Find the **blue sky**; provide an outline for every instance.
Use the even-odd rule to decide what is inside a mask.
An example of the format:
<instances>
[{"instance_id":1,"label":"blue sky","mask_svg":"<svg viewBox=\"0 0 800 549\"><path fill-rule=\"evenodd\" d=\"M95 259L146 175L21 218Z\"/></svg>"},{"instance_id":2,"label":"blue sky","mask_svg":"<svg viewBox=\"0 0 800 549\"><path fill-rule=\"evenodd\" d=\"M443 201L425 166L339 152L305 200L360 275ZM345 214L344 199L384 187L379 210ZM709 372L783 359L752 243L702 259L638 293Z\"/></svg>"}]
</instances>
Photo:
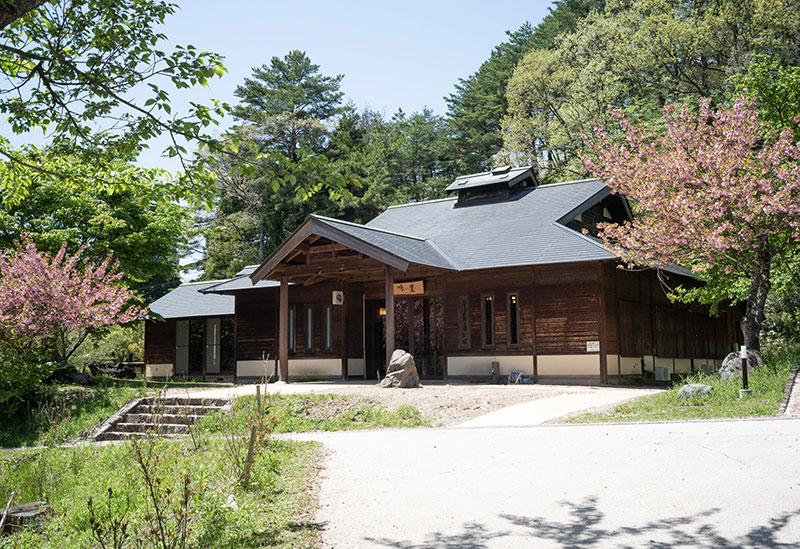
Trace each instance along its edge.
<instances>
[{"instance_id":1,"label":"blue sky","mask_svg":"<svg viewBox=\"0 0 800 549\"><path fill-rule=\"evenodd\" d=\"M445 96L452 93L459 78L475 72L488 57L493 47L506 39L505 30L514 30L527 20L536 26L548 12L550 1L495 0L491 2L419 0L398 2L244 1L177 0L183 7L166 22L163 30L171 44L192 44L201 49L225 55L228 74L212 82L209 88L197 88L173 95L174 110L181 111L188 100L204 102L213 97L234 103L233 90L250 74L253 67L268 63L272 56L282 56L292 49L304 50L325 75L344 74L341 90L360 109L370 107L390 115L400 108L410 113L428 106L440 115L446 112ZM159 157L164 145L156 143L138 161L143 166L176 169L175 164Z\"/></svg>"}]
</instances>

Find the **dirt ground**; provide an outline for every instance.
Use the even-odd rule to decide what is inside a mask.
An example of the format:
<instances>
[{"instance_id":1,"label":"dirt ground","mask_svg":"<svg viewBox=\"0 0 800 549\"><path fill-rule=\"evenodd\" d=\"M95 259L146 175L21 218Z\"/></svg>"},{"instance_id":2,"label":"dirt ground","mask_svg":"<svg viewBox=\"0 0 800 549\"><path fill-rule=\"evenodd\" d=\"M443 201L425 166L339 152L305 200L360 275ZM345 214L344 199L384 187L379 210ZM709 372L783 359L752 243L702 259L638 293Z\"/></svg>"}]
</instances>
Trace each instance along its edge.
<instances>
[{"instance_id":1,"label":"dirt ground","mask_svg":"<svg viewBox=\"0 0 800 549\"><path fill-rule=\"evenodd\" d=\"M576 386L546 385L494 385L472 384L424 384L420 389L382 389L373 382L321 382L311 383L270 384L267 391L285 394L298 394L319 393L352 395L375 401L392 410L406 404L416 407L424 415L432 420L434 426L447 426L459 424L471 419L508 406L564 394L585 393L598 389ZM193 389L189 390L192 396L221 397L255 394L255 385L242 385L232 388L203 390ZM174 396L186 395L187 389L174 390Z\"/></svg>"}]
</instances>

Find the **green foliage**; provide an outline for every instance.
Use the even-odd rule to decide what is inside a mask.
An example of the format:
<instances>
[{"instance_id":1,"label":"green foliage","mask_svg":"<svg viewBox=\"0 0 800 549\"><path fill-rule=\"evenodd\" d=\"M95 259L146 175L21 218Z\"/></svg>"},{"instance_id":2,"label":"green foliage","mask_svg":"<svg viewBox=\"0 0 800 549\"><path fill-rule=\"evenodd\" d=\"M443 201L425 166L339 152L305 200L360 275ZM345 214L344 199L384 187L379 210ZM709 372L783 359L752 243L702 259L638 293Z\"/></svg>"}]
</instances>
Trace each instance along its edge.
<instances>
[{"instance_id":1,"label":"green foliage","mask_svg":"<svg viewBox=\"0 0 800 549\"><path fill-rule=\"evenodd\" d=\"M0 424L0 447L32 446L46 444L60 444L68 442L77 436L88 434L94 427L132 399L141 395L140 389L129 387L122 387L110 381L100 380L99 385L91 388L56 389L44 387L37 401L29 401L25 409L18 409L16 413L7 409L9 418L13 417L15 421L5 421ZM26 375L31 375L29 365L25 371Z\"/></svg>"},{"instance_id":2,"label":"green foliage","mask_svg":"<svg viewBox=\"0 0 800 549\"><path fill-rule=\"evenodd\" d=\"M193 46L175 46L171 52L160 49L168 39L156 29L177 9L175 5L160 1L74 0L47 2L0 29L0 69L8 84L0 99L0 108L14 133L41 132L49 139L44 149L30 145L14 146L8 138L0 138L0 153L8 162L0 168L4 202L16 203L30 195L29 185L42 175L53 176L72 188L88 188L125 191L137 186L169 199L209 200L212 189L208 155L192 157L187 151L189 144L200 144L212 150L223 150L219 142L206 131L227 112L227 106L216 101L209 105L193 104L186 114L172 113L170 91L198 85L207 86L210 79L225 73L218 54L199 51ZM166 154L180 157L186 172L173 181L162 172L119 166L119 161L133 161L148 141L164 134L172 138Z\"/></svg>"},{"instance_id":3,"label":"green foliage","mask_svg":"<svg viewBox=\"0 0 800 549\"><path fill-rule=\"evenodd\" d=\"M378 428L430 426L429 420L421 415L415 407L404 405L394 411L389 411L372 401L351 396L320 394L322 395L268 395L265 399L266 409L274 421L273 428L274 432L301 432L318 430L329 431ZM203 430L210 433L219 432L226 428L235 430L242 435L250 433L247 420L254 412L257 406L255 397L245 396L235 400L232 412L228 414L216 414L204 417L200 425Z\"/></svg>"},{"instance_id":4,"label":"green foliage","mask_svg":"<svg viewBox=\"0 0 800 549\"><path fill-rule=\"evenodd\" d=\"M261 148L275 148L295 162L299 159L298 149L308 148L316 153L324 150L324 141L327 131L324 123L349 109L341 104L343 94L339 89L343 74L332 77L319 74L319 66L312 63L303 51L292 50L282 59L273 56L269 64L253 69L253 75L236 88L235 95L241 99L241 104L233 108L233 114L240 119L255 125L257 129L255 138Z\"/></svg>"},{"instance_id":5,"label":"green foliage","mask_svg":"<svg viewBox=\"0 0 800 549\"><path fill-rule=\"evenodd\" d=\"M608 2L605 10L589 14L579 20L574 30L560 35L549 50L531 50L517 66L507 88L508 110L502 122L504 145L496 162L530 163L537 168L541 180L548 182L584 176L585 172L576 154L582 149L582 134L590 134L596 121L609 128L609 104L651 127L659 127L661 108L668 104L695 106L700 98L725 100L729 91L728 76L744 71L755 53L769 53L777 62L786 63L795 58L795 32L800 22L800 14L788 0L775 3L769 0L683 2L672 0L635 0L631 2Z\"/></svg>"},{"instance_id":6,"label":"green foliage","mask_svg":"<svg viewBox=\"0 0 800 549\"><path fill-rule=\"evenodd\" d=\"M309 492L317 452L314 444L269 440L263 452L257 454L252 478L258 490L248 490L231 483L234 472L225 458L221 439L208 439L197 450L187 441L155 441L154 452L160 462L153 471L161 480L157 488L160 494L181 494L185 474L189 472L191 480L188 509L187 547L308 547L316 544L314 525L302 517L311 504ZM97 546L91 529L91 516L87 502L92 499L97 510L108 498L108 489L112 489L115 514L122 512L128 500L130 504L127 514L129 538L146 547L160 546L151 534L147 515L153 511L143 481L141 469L134 459L130 444L6 452L0 453L0 495L5 501L13 489L19 493L18 501L38 501L38 482L41 477L46 497L57 511L37 530L25 530L3 539L6 545L23 548L64 548Z\"/></svg>"},{"instance_id":7,"label":"green foliage","mask_svg":"<svg viewBox=\"0 0 800 549\"><path fill-rule=\"evenodd\" d=\"M253 76L236 90L243 102L234 110L244 123L233 131L240 155L268 159L259 169L243 170L240 164L219 157L217 171L220 196L212 217L197 219L206 240L206 255L203 266L205 279L230 277L246 265L259 262L270 253L312 213L365 223L388 206L412 199L419 200L440 197L450 177L444 144L447 129L442 118L427 109L410 115L400 111L389 120L374 112L356 113L352 106L341 104L340 77L325 77L303 52L292 51L282 59L273 58L271 64L254 69Z\"/></svg>"},{"instance_id":8,"label":"green foliage","mask_svg":"<svg viewBox=\"0 0 800 549\"><path fill-rule=\"evenodd\" d=\"M557 36L572 31L580 20L593 10L603 9L604 0L558 0L549 9L549 13L535 29L527 22L514 31L507 31L508 40L495 47L490 56L473 75L459 80L455 92L446 98L448 105L448 123L452 138L448 144L448 155L457 174L473 173L485 170L493 163L492 157L499 151L503 142L501 120L507 111L506 88L516 66L526 53L532 50L544 50L552 48Z\"/></svg>"},{"instance_id":9,"label":"green foliage","mask_svg":"<svg viewBox=\"0 0 800 549\"><path fill-rule=\"evenodd\" d=\"M695 398L687 401L678 397L679 385L654 395L642 397L617 406L605 412L583 414L568 420L575 423L604 422L652 421L734 417L773 416L778 412L790 374L800 362L800 349L795 347L764 355L764 366L751 371L748 384L753 393L750 398L739 399L739 391L742 387L741 377L721 381L717 375L694 374L683 379L681 383L699 383L713 386L709 396Z\"/></svg>"},{"instance_id":10,"label":"green foliage","mask_svg":"<svg viewBox=\"0 0 800 549\"><path fill-rule=\"evenodd\" d=\"M34 350L28 349L20 345L14 345L4 340L0 345L0 406L4 411L5 417L9 418L23 413L27 406L39 399L45 391L43 383L56 369L57 365L53 362L42 361Z\"/></svg>"},{"instance_id":11,"label":"green foliage","mask_svg":"<svg viewBox=\"0 0 800 549\"><path fill-rule=\"evenodd\" d=\"M746 93L756 98L764 119L770 122L776 128L791 128L796 135L800 135L800 122L797 117L800 116L800 67L786 65L765 55L758 55L745 73L735 75L732 79L736 94Z\"/></svg>"},{"instance_id":12,"label":"green foliage","mask_svg":"<svg viewBox=\"0 0 800 549\"><path fill-rule=\"evenodd\" d=\"M185 245L187 223L189 219L189 210L175 203L132 189L113 193L92 187L66 188L62 181L43 176L29 186L30 195L23 201L0 208L0 249L10 249L24 234L34 242L39 250L55 253L66 243L68 255L74 254L82 246L87 246L82 256L86 259L101 263L110 253L119 262L126 283L131 287L145 289L147 298L157 297L169 290L169 284L159 288L166 281L176 280L179 273L177 250Z\"/></svg>"},{"instance_id":13,"label":"green foliage","mask_svg":"<svg viewBox=\"0 0 800 549\"><path fill-rule=\"evenodd\" d=\"M71 361L80 367L91 363L124 362L132 362L143 361L144 353L144 324L140 322L122 326L118 325L102 332L90 335L87 339L74 353Z\"/></svg>"}]
</instances>

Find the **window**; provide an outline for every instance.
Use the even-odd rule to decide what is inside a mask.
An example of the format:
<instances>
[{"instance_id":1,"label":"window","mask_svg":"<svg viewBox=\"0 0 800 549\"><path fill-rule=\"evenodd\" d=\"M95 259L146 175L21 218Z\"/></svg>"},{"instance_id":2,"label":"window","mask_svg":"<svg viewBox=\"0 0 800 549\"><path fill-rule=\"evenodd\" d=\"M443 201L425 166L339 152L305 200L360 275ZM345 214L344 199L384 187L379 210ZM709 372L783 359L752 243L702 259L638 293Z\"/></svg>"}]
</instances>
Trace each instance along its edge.
<instances>
[{"instance_id":1,"label":"window","mask_svg":"<svg viewBox=\"0 0 800 549\"><path fill-rule=\"evenodd\" d=\"M515 292L508 294L507 314L508 318L508 346L520 346L519 331L519 294Z\"/></svg>"},{"instance_id":2,"label":"window","mask_svg":"<svg viewBox=\"0 0 800 549\"><path fill-rule=\"evenodd\" d=\"M313 321L313 308L310 304L305 307L305 350L308 352L313 352L313 342L314 338Z\"/></svg>"},{"instance_id":3,"label":"window","mask_svg":"<svg viewBox=\"0 0 800 549\"><path fill-rule=\"evenodd\" d=\"M289 306L288 313L288 323L289 333L288 352L293 353L295 349L295 306Z\"/></svg>"},{"instance_id":4,"label":"window","mask_svg":"<svg viewBox=\"0 0 800 549\"><path fill-rule=\"evenodd\" d=\"M469 304L467 296L461 296L458 301L458 349L466 349L470 348L469 314Z\"/></svg>"},{"instance_id":5,"label":"window","mask_svg":"<svg viewBox=\"0 0 800 549\"><path fill-rule=\"evenodd\" d=\"M486 348L494 348L494 329L495 325L494 320L494 294L484 294L482 297L482 346Z\"/></svg>"},{"instance_id":6,"label":"window","mask_svg":"<svg viewBox=\"0 0 800 549\"><path fill-rule=\"evenodd\" d=\"M332 348L332 306L328 304L325 308L324 327L324 349L329 352Z\"/></svg>"}]
</instances>

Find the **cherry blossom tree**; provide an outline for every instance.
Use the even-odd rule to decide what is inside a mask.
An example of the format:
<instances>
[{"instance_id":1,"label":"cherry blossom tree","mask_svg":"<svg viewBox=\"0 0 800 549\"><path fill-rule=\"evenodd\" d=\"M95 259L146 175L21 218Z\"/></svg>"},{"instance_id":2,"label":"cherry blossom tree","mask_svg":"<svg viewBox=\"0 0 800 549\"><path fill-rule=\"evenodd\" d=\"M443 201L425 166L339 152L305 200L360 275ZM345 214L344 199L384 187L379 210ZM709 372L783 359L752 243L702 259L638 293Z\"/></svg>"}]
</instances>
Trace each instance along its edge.
<instances>
[{"instance_id":1,"label":"cherry blossom tree","mask_svg":"<svg viewBox=\"0 0 800 549\"><path fill-rule=\"evenodd\" d=\"M632 203L635 220L621 224L603 224L600 228L600 237L630 265L655 266L678 264L690 268L710 285L704 290L706 299L746 297L747 303L741 327L747 347L760 351L760 333L774 270L786 267L785 258L793 253L800 239L800 149L790 129L777 130L759 118L759 112L752 98L741 97L728 109L713 109L708 100L702 102L697 112L669 107L664 111L665 130L657 134L645 130L614 110L625 140L618 142L604 128L597 128L593 138L585 138L592 158L584 157L586 169L604 181L616 193L626 196ZM698 297L697 291L688 290L683 296ZM744 291L737 295L741 282L747 282Z\"/></svg>"},{"instance_id":2,"label":"cherry blossom tree","mask_svg":"<svg viewBox=\"0 0 800 549\"><path fill-rule=\"evenodd\" d=\"M119 283L123 273L118 271L118 264L109 257L99 264L82 261L83 247L72 257L67 255L64 246L54 255L39 251L31 241L24 240L15 251L0 253L0 337L6 352L19 352L39 346L48 353L48 359L61 366L65 365L70 356L92 330L114 324L127 323L142 318L147 310L130 303L135 292Z\"/></svg>"}]
</instances>

